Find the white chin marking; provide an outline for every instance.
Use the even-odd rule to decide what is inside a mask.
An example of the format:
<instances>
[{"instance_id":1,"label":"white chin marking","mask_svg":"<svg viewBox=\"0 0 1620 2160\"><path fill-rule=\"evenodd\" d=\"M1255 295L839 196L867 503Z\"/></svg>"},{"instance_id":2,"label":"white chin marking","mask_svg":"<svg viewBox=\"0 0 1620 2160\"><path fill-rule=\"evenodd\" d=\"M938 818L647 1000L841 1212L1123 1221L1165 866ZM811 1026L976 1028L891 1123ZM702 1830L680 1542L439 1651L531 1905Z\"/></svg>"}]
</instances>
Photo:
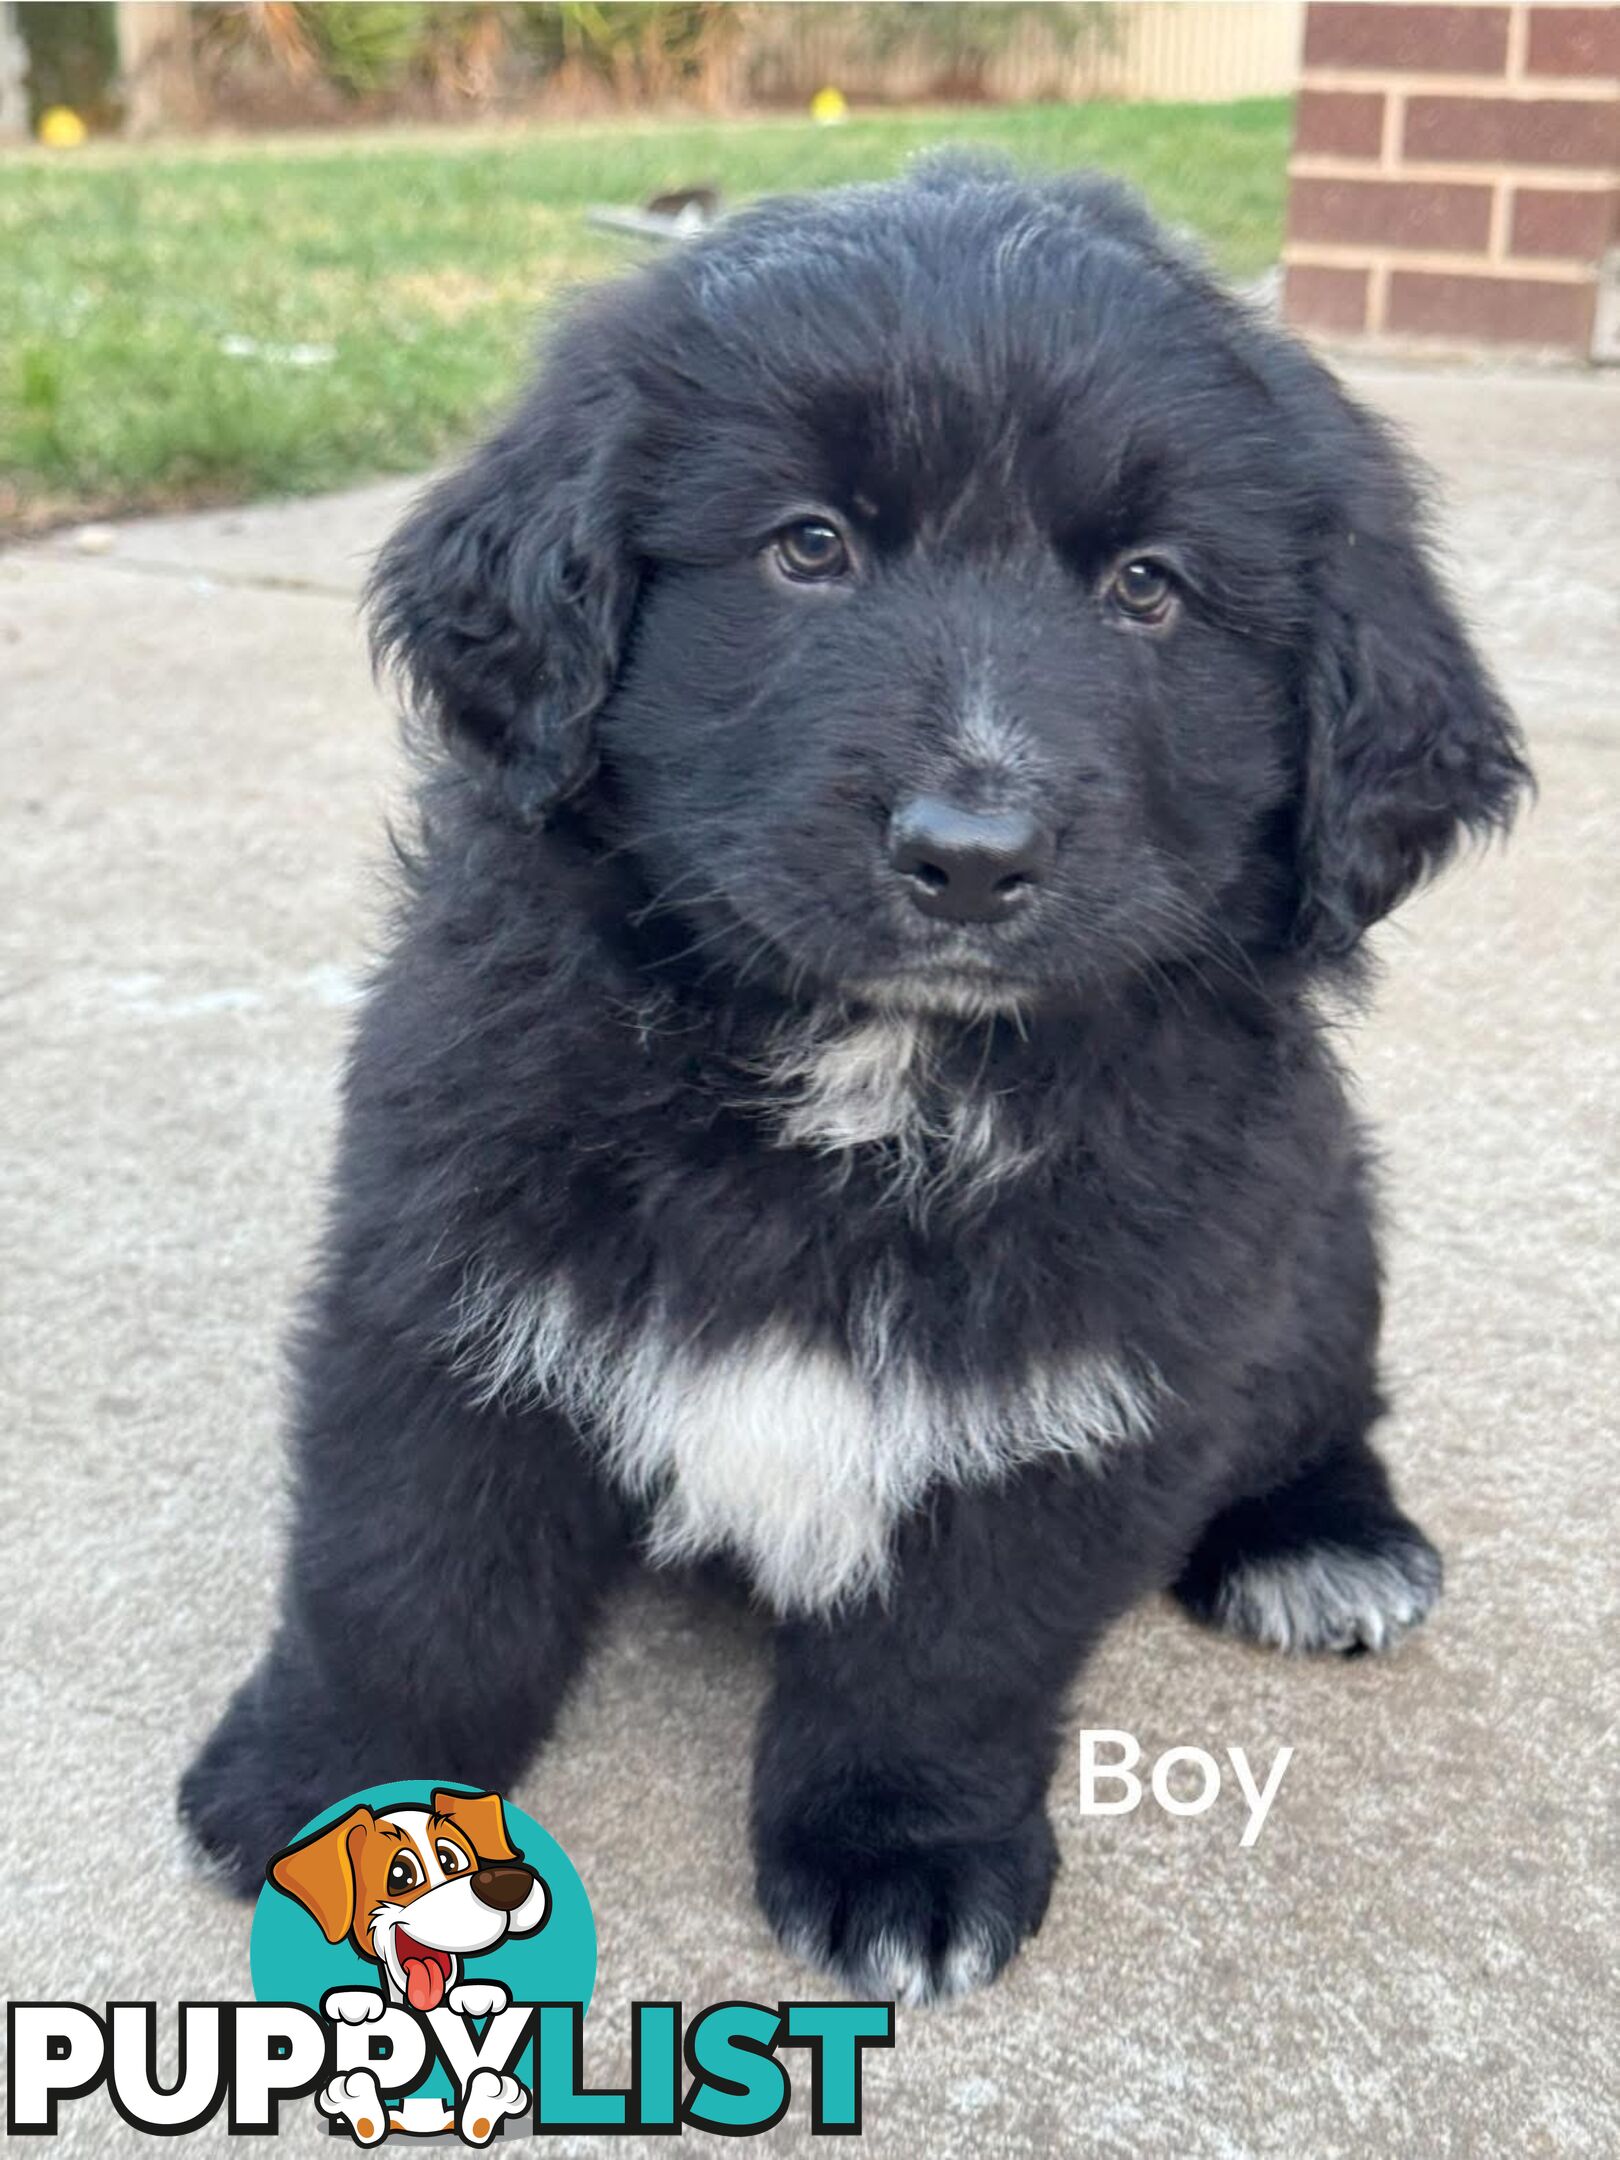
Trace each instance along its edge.
<instances>
[{"instance_id":1,"label":"white chin marking","mask_svg":"<svg viewBox=\"0 0 1620 2160\"><path fill-rule=\"evenodd\" d=\"M832 1153L901 1139L917 1117L917 1091L928 1057L928 1043L919 1021L896 1013L847 1021L797 1023L780 1034L763 1075L773 1101L782 1141Z\"/></svg>"},{"instance_id":2,"label":"white chin marking","mask_svg":"<svg viewBox=\"0 0 1620 2160\"><path fill-rule=\"evenodd\" d=\"M1406 1540L1375 1553L1325 1542L1279 1558L1236 1564L1221 1586L1215 1617L1229 1631L1266 1646L1290 1652L1384 1651L1424 1620L1440 1596L1441 1563L1428 1547Z\"/></svg>"},{"instance_id":3,"label":"white chin marking","mask_svg":"<svg viewBox=\"0 0 1620 2160\"><path fill-rule=\"evenodd\" d=\"M884 1587L894 1526L937 1484L982 1483L1047 1454L1098 1462L1149 1437L1160 1393L1156 1378L1099 1355L1030 1371L1002 1386L943 1390L915 1368L886 1298L869 1297L848 1351L802 1345L784 1328L770 1325L722 1354L702 1355L651 1316L633 1330L593 1330L577 1318L566 1285L510 1293L488 1279L464 1295L454 1354L482 1397L554 1402L597 1444L622 1488L652 1503L648 1556L661 1563L727 1551L744 1566L762 1596L780 1613L823 1609Z\"/></svg>"},{"instance_id":4,"label":"white chin marking","mask_svg":"<svg viewBox=\"0 0 1620 2160\"><path fill-rule=\"evenodd\" d=\"M995 1090L949 1089L937 1080L939 1051L949 1029L940 1018L893 1006L861 1015L824 1009L783 1026L757 1075L779 1144L838 1158L864 1146L887 1149L888 1192L893 1201L919 1216L936 1203L964 1204L1039 1165L1045 1149L1018 1136ZM955 1008L956 1019L987 1020L996 1008L980 1005L970 1012Z\"/></svg>"},{"instance_id":5,"label":"white chin marking","mask_svg":"<svg viewBox=\"0 0 1620 2160\"><path fill-rule=\"evenodd\" d=\"M918 973L879 978L853 985L854 993L880 1010L902 1015L936 1015L971 1021L982 1021L1001 1016L1011 1017L1026 1009L1031 1001L1028 992L997 980L996 976L964 972L958 975Z\"/></svg>"}]
</instances>

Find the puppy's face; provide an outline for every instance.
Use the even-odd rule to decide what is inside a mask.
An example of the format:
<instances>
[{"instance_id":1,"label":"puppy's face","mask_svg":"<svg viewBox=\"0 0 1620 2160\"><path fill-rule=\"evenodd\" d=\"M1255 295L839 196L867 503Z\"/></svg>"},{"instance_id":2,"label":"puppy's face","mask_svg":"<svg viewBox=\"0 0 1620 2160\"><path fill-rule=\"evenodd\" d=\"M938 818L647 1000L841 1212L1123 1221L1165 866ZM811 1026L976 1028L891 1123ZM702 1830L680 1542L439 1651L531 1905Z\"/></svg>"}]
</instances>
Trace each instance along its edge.
<instances>
[{"instance_id":1,"label":"puppy's face","mask_svg":"<svg viewBox=\"0 0 1620 2160\"><path fill-rule=\"evenodd\" d=\"M652 890L724 964L904 1005L978 1010L1084 999L1103 985L1259 927L1279 902L1265 847L1292 784L1289 642L1306 604L1286 466L1263 396L1151 265L1104 253L1085 273L1082 305L1062 306L1038 263L971 253L931 263L909 297L880 269L807 261L745 285L725 312L737 350L718 400L693 387L675 400L682 453L663 464L644 532L652 560L624 680L600 718L603 767Z\"/></svg>"},{"instance_id":2,"label":"puppy's face","mask_svg":"<svg viewBox=\"0 0 1620 2160\"><path fill-rule=\"evenodd\" d=\"M1260 948L1345 948L1447 852L1459 830L1503 820L1522 776L1509 724L1424 564L1399 458L1312 361L1223 301L1127 201L1094 183L1047 189L961 172L755 211L611 293L576 324L527 408L398 541L380 571L381 631L449 730L531 808L573 791L642 880L640 920L663 925L673 955L798 996L835 991L902 1006L973 1012L1079 1005L1180 964L1237 977Z\"/></svg>"}]
</instances>

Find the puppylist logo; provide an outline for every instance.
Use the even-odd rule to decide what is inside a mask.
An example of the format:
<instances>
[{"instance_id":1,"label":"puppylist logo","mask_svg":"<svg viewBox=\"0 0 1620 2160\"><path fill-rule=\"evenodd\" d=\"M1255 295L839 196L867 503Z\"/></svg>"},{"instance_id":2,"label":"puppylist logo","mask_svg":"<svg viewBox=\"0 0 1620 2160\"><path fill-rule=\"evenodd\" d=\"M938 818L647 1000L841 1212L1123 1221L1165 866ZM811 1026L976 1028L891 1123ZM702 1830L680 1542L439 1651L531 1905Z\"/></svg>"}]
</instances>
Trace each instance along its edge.
<instances>
[{"instance_id":1,"label":"puppylist logo","mask_svg":"<svg viewBox=\"0 0 1620 2160\"><path fill-rule=\"evenodd\" d=\"M538 1823L495 1793L411 1782L358 1792L322 1813L271 1861L255 1912L250 1951L253 2003L182 2002L172 2013L174 2076L160 2079L160 2016L154 2003L9 2003L7 2134L54 2136L65 2104L90 2105L98 2094L133 2128L183 2136L223 2117L232 2135L275 2134L283 2103L310 2101L333 2132L362 2147L447 2136L479 2149L498 2137L703 2130L741 2136L772 2128L788 2112L794 2080L782 2050L803 2051L811 2127L816 2134L860 2133L864 2050L893 2046L893 2003L719 2003L687 2017L679 2001L635 2001L631 2007L631 2077L625 2090L585 2089L582 2025L595 1983L596 1932L589 1900L569 1857Z\"/></svg>"}]
</instances>

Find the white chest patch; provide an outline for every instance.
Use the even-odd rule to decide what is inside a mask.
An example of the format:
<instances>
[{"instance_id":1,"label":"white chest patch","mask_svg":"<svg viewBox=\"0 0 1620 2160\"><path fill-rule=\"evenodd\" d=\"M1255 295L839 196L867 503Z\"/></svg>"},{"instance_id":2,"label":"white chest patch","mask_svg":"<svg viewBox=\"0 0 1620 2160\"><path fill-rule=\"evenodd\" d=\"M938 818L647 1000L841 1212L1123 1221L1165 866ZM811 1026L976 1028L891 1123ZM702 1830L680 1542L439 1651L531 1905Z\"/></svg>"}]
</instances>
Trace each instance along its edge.
<instances>
[{"instance_id":1,"label":"white chest patch","mask_svg":"<svg viewBox=\"0 0 1620 2160\"><path fill-rule=\"evenodd\" d=\"M652 1322L624 1341L580 1324L565 1286L509 1290L487 1277L468 1286L456 1334L456 1360L485 1398L542 1401L561 1407L604 1452L610 1471L625 1490L652 1503L649 1557L664 1562L723 1552L740 1562L765 1600L781 1614L822 1609L884 1587L895 1524L937 1484L984 1481L1045 1453L1096 1459L1148 1436L1159 1390L1154 1378L1102 1357L1026 1374L1015 1387L941 1392L918 1373L879 1324L868 1328L854 1356L805 1347L774 1326L725 1355L700 1356Z\"/></svg>"}]
</instances>

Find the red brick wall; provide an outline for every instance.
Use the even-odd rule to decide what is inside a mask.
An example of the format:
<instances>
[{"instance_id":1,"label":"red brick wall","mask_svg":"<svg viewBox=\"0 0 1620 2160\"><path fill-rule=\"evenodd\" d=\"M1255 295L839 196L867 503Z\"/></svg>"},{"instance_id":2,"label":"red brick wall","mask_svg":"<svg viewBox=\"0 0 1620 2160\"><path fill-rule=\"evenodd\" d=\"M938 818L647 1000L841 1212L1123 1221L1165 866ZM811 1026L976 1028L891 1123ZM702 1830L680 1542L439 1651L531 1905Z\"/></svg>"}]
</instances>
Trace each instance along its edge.
<instances>
[{"instance_id":1,"label":"red brick wall","mask_svg":"<svg viewBox=\"0 0 1620 2160\"><path fill-rule=\"evenodd\" d=\"M1600 263L1620 240L1620 6L1470 5L1338 4L1315 0L1307 8L1285 248L1285 312L1299 326L1340 337L1360 334L1557 347L1584 354L1591 349Z\"/></svg>"}]
</instances>

